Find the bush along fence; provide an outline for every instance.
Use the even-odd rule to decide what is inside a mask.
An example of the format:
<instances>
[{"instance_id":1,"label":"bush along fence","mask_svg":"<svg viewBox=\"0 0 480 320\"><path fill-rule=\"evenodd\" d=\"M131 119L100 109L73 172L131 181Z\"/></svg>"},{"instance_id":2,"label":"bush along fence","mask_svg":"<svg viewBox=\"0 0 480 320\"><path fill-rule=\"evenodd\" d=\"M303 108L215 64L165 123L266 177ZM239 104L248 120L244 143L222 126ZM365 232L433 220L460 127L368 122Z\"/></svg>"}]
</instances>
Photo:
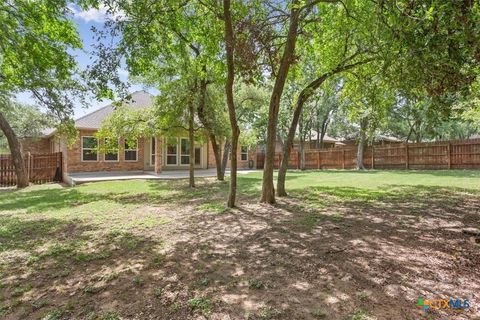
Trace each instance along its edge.
<instances>
[{"instance_id":1,"label":"bush along fence","mask_svg":"<svg viewBox=\"0 0 480 320\"><path fill-rule=\"evenodd\" d=\"M25 164L30 182L38 184L49 182L62 182L62 152L55 153L33 154L28 153L24 155ZM17 178L14 165L10 155L0 155L0 187L15 186Z\"/></svg>"},{"instance_id":2,"label":"bush along fence","mask_svg":"<svg viewBox=\"0 0 480 320\"><path fill-rule=\"evenodd\" d=\"M376 145L366 147L364 151L364 166L368 169L416 169L420 170L441 169L480 169L480 139L471 139L469 140L455 140L420 143L404 143L385 145ZM352 169L356 168L357 146L353 147L343 147L320 150L305 150L305 169ZM300 152L296 150L291 153L288 166L291 169L300 169ZM264 155L260 153L257 159L257 168L263 168L263 163ZM277 169L281 160L282 154L276 152L274 165Z\"/></svg>"}]
</instances>

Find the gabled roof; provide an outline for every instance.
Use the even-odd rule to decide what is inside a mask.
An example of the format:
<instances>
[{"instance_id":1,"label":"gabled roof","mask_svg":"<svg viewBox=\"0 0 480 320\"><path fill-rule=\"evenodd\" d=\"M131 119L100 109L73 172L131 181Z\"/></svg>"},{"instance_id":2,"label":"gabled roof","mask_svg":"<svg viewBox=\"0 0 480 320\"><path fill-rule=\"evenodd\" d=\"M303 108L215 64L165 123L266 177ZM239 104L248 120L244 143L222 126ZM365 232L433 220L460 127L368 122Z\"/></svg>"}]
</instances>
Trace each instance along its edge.
<instances>
[{"instance_id":1,"label":"gabled roof","mask_svg":"<svg viewBox=\"0 0 480 320\"><path fill-rule=\"evenodd\" d=\"M89 129L96 130L100 128L102 121L108 117L115 109L115 107L112 103L85 115L75 120L75 127L78 129ZM143 90L131 93L131 99L123 102L123 105L132 108L145 108L153 106L154 100L154 96L147 92ZM47 129L43 130L43 134L48 137L55 133L56 130L52 128Z\"/></svg>"},{"instance_id":2,"label":"gabled roof","mask_svg":"<svg viewBox=\"0 0 480 320\"><path fill-rule=\"evenodd\" d=\"M112 103L108 105L103 107L79 118L75 122L75 127L81 129L99 129L103 120L107 118L115 109L115 107ZM131 94L131 100L126 101L122 104L130 108L142 108L151 107L153 103L154 96L147 92L142 90L143 91L138 91Z\"/></svg>"}]
</instances>

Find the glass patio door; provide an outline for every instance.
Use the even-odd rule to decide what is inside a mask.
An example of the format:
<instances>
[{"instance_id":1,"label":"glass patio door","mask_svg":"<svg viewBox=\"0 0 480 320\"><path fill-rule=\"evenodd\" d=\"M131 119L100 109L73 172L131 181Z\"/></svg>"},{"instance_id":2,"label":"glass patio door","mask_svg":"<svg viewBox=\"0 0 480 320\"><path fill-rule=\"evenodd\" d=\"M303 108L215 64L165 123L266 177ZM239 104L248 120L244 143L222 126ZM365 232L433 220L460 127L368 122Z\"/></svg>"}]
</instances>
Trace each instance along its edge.
<instances>
[{"instance_id":1,"label":"glass patio door","mask_svg":"<svg viewBox=\"0 0 480 320\"><path fill-rule=\"evenodd\" d=\"M156 138L154 137L151 138L150 149L150 165L153 166L155 165L155 158L156 142Z\"/></svg>"}]
</instances>

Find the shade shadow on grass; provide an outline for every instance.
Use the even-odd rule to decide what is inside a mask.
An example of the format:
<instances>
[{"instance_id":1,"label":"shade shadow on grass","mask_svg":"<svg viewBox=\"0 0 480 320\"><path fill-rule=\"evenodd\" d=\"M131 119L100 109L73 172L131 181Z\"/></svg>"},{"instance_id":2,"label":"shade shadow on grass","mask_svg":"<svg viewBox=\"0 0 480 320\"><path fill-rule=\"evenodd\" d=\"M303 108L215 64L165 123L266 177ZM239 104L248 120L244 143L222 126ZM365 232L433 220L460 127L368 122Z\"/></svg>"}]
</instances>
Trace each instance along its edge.
<instances>
[{"instance_id":1,"label":"shade shadow on grass","mask_svg":"<svg viewBox=\"0 0 480 320\"><path fill-rule=\"evenodd\" d=\"M0 216L0 252L14 249L33 250L47 242L64 239L73 236L78 237L86 231L90 230L91 228L82 224L79 220L68 221L52 218L44 218L31 220L19 218L12 215L10 216Z\"/></svg>"}]
</instances>

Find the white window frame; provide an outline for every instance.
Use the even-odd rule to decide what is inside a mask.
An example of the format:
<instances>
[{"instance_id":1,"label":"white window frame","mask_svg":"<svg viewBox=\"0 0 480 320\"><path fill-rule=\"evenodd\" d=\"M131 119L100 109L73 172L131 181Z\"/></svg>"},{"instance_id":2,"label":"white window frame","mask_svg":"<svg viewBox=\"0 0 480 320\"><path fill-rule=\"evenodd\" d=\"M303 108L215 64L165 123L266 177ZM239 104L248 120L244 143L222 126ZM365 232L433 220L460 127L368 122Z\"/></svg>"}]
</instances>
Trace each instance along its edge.
<instances>
[{"instance_id":1,"label":"white window frame","mask_svg":"<svg viewBox=\"0 0 480 320\"><path fill-rule=\"evenodd\" d=\"M136 139L136 149L128 149L126 148L127 140L129 139L124 139L124 162L138 162L138 143L138 139ZM126 152L129 151L135 151L136 156L135 159L136 160L126 160Z\"/></svg>"},{"instance_id":2,"label":"white window frame","mask_svg":"<svg viewBox=\"0 0 480 320\"><path fill-rule=\"evenodd\" d=\"M177 137L173 138L174 137L167 138L169 137L166 137L164 142L165 148L165 165L168 166L177 166L179 161L179 142ZM169 139L175 139L176 143L175 142L176 152L175 154L169 154L168 151L168 145ZM175 155L176 162L174 163L176 164L169 164L168 161L168 156L172 156Z\"/></svg>"},{"instance_id":3,"label":"white window frame","mask_svg":"<svg viewBox=\"0 0 480 320\"><path fill-rule=\"evenodd\" d=\"M117 146L118 144L117 153L117 160L107 160L106 157L107 151L105 145L106 147L106 142L107 138L104 138L104 149L105 147L104 156L104 162L118 162L120 161L119 157L120 153L120 139L117 139Z\"/></svg>"},{"instance_id":4,"label":"white window frame","mask_svg":"<svg viewBox=\"0 0 480 320\"><path fill-rule=\"evenodd\" d=\"M85 135L81 137L81 152L80 156L81 158L81 162L98 162L98 148L99 142L97 138L93 136L92 136ZM97 145L96 160L84 160L83 158L84 154L84 150L94 150L96 149L88 148L84 148L83 145L83 138L93 138L97 141Z\"/></svg>"},{"instance_id":5,"label":"white window frame","mask_svg":"<svg viewBox=\"0 0 480 320\"><path fill-rule=\"evenodd\" d=\"M180 137L178 142L179 150L178 149L179 157L180 161L179 166L189 166L189 163L186 164L182 164L181 157L183 156L187 156L189 157L189 161L190 163L190 153L186 154L182 154L182 152L181 148L182 144L181 145L182 140L186 140L189 144L189 139L184 137Z\"/></svg>"},{"instance_id":6,"label":"white window frame","mask_svg":"<svg viewBox=\"0 0 480 320\"><path fill-rule=\"evenodd\" d=\"M240 146L240 161L248 161L248 146ZM244 153L242 150L243 147L247 148L246 149L246 150ZM244 154L246 159L245 160L243 159L242 158L242 157Z\"/></svg>"}]
</instances>

